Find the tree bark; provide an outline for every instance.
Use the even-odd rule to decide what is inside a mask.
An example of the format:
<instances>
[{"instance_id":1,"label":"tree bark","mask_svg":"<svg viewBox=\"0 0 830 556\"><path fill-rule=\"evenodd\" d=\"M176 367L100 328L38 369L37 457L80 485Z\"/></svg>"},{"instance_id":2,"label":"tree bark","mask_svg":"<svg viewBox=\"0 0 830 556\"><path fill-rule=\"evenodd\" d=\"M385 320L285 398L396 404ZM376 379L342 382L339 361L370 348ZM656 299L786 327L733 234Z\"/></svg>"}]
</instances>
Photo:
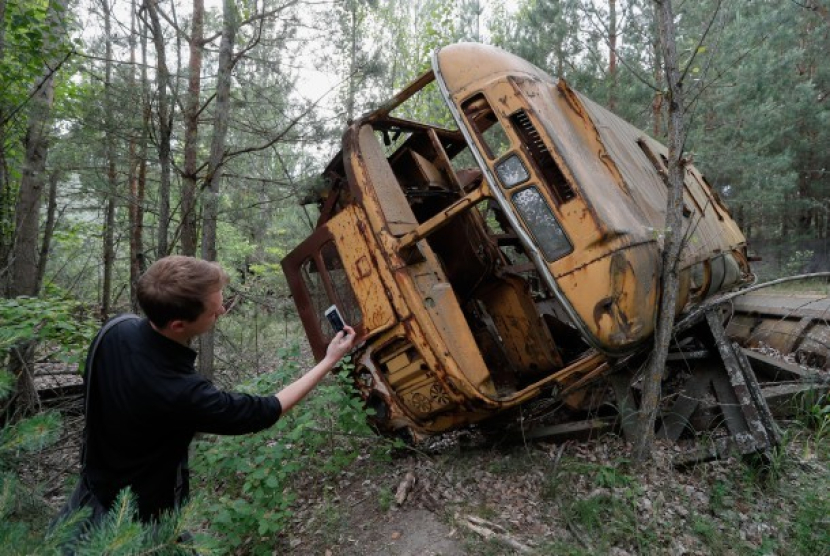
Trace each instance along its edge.
<instances>
[{"instance_id":1,"label":"tree bark","mask_svg":"<svg viewBox=\"0 0 830 556\"><path fill-rule=\"evenodd\" d=\"M234 63L233 51L238 25L236 9L233 0L223 0L223 24L219 55L213 131L206 183L206 194L204 202L203 233L201 256L204 260L215 261L217 257L216 244L216 233L218 213L219 186L222 178L226 139L230 109L230 97L232 74ZM214 332L212 330L200 337L200 371L206 376L213 377L214 347Z\"/></svg>"},{"instance_id":2,"label":"tree bark","mask_svg":"<svg viewBox=\"0 0 830 556\"><path fill-rule=\"evenodd\" d=\"M661 395L661 385L668 353L674 321L679 279L678 263L683 237L682 195L685 172L685 160L681 157L685 136L683 87L677 65L673 11L670 0L655 0L664 68L668 89L668 162L669 184L665 233L662 257L661 294L654 344L644 379L639 425L640 434L634 448L636 460L643 461L651 457L656 417Z\"/></svg>"},{"instance_id":3,"label":"tree bark","mask_svg":"<svg viewBox=\"0 0 830 556\"><path fill-rule=\"evenodd\" d=\"M147 139L150 117L149 94L149 85L147 77L146 33L141 33L141 49L142 53L141 86L142 122L140 130L133 128L129 143L129 215L130 269L130 299L133 312L138 312L138 304L136 294L137 281L144 269L143 236L143 216L144 188L146 177ZM135 90L135 76L137 24L137 0L132 0L130 47L130 68L129 81L131 90Z\"/></svg>"},{"instance_id":4,"label":"tree bark","mask_svg":"<svg viewBox=\"0 0 830 556\"><path fill-rule=\"evenodd\" d=\"M652 112L653 126L652 133L655 138L660 138L662 134L663 92L663 73L661 68L662 62L662 57L660 51L659 27L654 31L654 39L651 44L654 62L653 67L653 72L656 89L652 103ZM658 27L656 14L654 14L655 27Z\"/></svg>"},{"instance_id":5,"label":"tree bark","mask_svg":"<svg viewBox=\"0 0 830 556\"><path fill-rule=\"evenodd\" d=\"M11 297L22 295L37 296L37 258L41 200L44 184L45 169L51 123L51 110L54 98L54 91L56 56L49 56L57 47L62 28L61 14L65 13L67 4L66 0L53 0L50 4L47 18L49 31L44 36L44 51L47 57L44 67L43 75L35 84L35 91L30 101L22 176L15 210L16 220L14 237L11 253L11 274L10 293Z\"/></svg>"},{"instance_id":6,"label":"tree bark","mask_svg":"<svg viewBox=\"0 0 830 556\"><path fill-rule=\"evenodd\" d=\"M114 259L115 198L117 189L117 175L115 155L114 113L115 109L112 94L112 42L111 19L109 0L101 0L104 17L105 39L105 68L104 97L107 170L107 177L108 189L105 193L105 216L103 232L103 279L100 305L101 319L105 320L109 317L111 296Z\"/></svg>"},{"instance_id":7,"label":"tree bark","mask_svg":"<svg viewBox=\"0 0 830 556\"><path fill-rule=\"evenodd\" d=\"M182 254L193 257L196 253L198 232L196 206L198 131L198 121L200 109L200 99L201 73L204 43L203 36L204 0L193 0L193 7L192 26L189 43L190 51L189 65L188 94L184 117L185 128L184 147L184 164L182 180L182 225L181 240Z\"/></svg>"},{"instance_id":8,"label":"tree bark","mask_svg":"<svg viewBox=\"0 0 830 556\"><path fill-rule=\"evenodd\" d=\"M5 269L11 246L13 214L11 208L13 204L13 197L11 189L8 185L8 173L6 167L5 145L6 141L6 126L1 126L0 131L0 294L6 293L7 282ZM4 59L5 45L5 17L7 0L0 0L0 60ZM4 121L5 117L4 105L0 102L0 121Z\"/></svg>"},{"instance_id":9,"label":"tree bark","mask_svg":"<svg viewBox=\"0 0 830 556\"><path fill-rule=\"evenodd\" d=\"M47 212L47 216L42 238L40 252L38 259L38 266L36 280L38 292L42 287L49 253L51 249L51 242L56 224L57 212L57 187L62 173L57 168L51 172L49 179L49 186Z\"/></svg>"},{"instance_id":10,"label":"tree bark","mask_svg":"<svg viewBox=\"0 0 830 556\"><path fill-rule=\"evenodd\" d=\"M44 183L46 160L48 154L49 136L56 74L55 69L58 65L56 53L62 36L62 14L66 13L67 0L54 0L49 3L47 18L48 31L44 35L43 41L45 56L43 75L35 84L35 91L30 101L23 168L16 207L16 221L14 238L11 250L11 280L9 290L10 296L36 296L38 292L38 243L41 199ZM31 365L34 355L34 342L27 342L14 347L11 351L9 370L17 377L15 400L16 409L22 414L27 414L37 409L38 399L32 378Z\"/></svg>"},{"instance_id":11,"label":"tree bark","mask_svg":"<svg viewBox=\"0 0 830 556\"><path fill-rule=\"evenodd\" d=\"M357 2L350 2L350 33L349 66L348 87L346 105L346 122L349 123L354 119L356 79L357 65L357 37L358 11L359 7Z\"/></svg>"},{"instance_id":12,"label":"tree bark","mask_svg":"<svg viewBox=\"0 0 830 556\"><path fill-rule=\"evenodd\" d=\"M170 250L168 240L170 217L171 152L172 114L169 99L169 87L170 77L166 60L165 41L157 9L158 0L145 0L145 6L151 22L151 32L155 47L157 63L158 121L158 136L157 140L160 169L159 201L158 218L157 257L161 258L169 254Z\"/></svg>"}]
</instances>

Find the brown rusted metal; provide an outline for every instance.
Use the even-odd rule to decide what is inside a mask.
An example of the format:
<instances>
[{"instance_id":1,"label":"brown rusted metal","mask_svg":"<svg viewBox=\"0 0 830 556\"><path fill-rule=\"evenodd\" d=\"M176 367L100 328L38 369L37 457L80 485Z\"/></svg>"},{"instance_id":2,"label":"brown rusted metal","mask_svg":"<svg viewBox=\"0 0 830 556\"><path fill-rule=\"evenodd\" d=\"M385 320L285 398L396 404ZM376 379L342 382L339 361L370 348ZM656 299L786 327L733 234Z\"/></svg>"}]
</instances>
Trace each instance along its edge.
<instances>
[{"instance_id":1,"label":"brown rusted metal","mask_svg":"<svg viewBox=\"0 0 830 556\"><path fill-rule=\"evenodd\" d=\"M323 307L335 303L367 339L355 352L354 382L368 406L375 409L374 423L381 431L430 434L476 423L541 397L575 410L595 399L599 381L648 348L656 318L666 201L665 147L574 90L519 58L487 45L457 44L436 51L429 71L377 110L351 122L343 137L343 148L323 172L329 186L319 193L320 218L317 230L282 262L315 356L321 357L331 333L322 316ZM721 292L753 281L743 235L699 172L689 164L684 191L687 242L680 259L681 289L676 311L686 312ZM434 82L457 129L389 115Z\"/></svg>"}]
</instances>

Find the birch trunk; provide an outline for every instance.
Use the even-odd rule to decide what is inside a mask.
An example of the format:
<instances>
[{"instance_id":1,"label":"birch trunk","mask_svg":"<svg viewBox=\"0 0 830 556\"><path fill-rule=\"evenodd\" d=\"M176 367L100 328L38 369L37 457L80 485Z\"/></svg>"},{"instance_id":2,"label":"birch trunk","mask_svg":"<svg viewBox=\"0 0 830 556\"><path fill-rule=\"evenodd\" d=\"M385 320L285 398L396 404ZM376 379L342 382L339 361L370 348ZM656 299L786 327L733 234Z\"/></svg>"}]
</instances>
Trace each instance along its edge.
<instances>
[{"instance_id":1,"label":"birch trunk","mask_svg":"<svg viewBox=\"0 0 830 556\"><path fill-rule=\"evenodd\" d=\"M182 229L181 238L182 254L193 257L196 253L198 232L196 206L198 133L198 120L200 112L200 101L201 73L204 43L203 36L204 0L193 0L193 12L191 33L189 42L190 54L188 69L189 74L187 103L184 116L185 127L184 148L184 164L182 180Z\"/></svg>"},{"instance_id":2,"label":"birch trunk","mask_svg":"<svg viewBox=\"0 0 830 556\"><path fill-rule=\"evenodd\" d=\"M650 458L655 434L654 428L661 395L661 386L673 328L679 280L678 263L683 234L682 225L682 195L685 172L685 162L682 156L685 133L683 91L677 64L673 11L670 0L655 0L661 48L664 64L664 73L668 88L668 162L669 184L665 235L662 258L661 296L653 351L649 360L644 381L639 426L640 434L635 446L635 457L639 462Z\"/></svg>"}]
</instances>

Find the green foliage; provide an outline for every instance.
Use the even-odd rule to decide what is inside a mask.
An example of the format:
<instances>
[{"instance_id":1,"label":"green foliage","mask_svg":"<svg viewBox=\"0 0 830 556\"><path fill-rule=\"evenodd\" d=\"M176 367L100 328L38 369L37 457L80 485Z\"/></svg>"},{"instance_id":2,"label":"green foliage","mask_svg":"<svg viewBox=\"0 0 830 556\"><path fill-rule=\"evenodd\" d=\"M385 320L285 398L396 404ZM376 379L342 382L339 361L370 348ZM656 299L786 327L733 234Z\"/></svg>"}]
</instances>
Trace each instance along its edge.
<instances>
[{"instance_id":1,"label":"green foliage","mask_svg":"<svg viewBox=\"0 0 830 556\"><path fill-rule=\"evenodd\" d=\"M815 554L816 549L821 550L830 549L830 529L827 522L830 511L830 497L826 489L822 490L804 492L794 519L794 545L792 553L797 554Z\"/></svg>"},{"instance_id":2,"label":"green foliage","mask_svg":"<svg viewBox=\"0 0 830 556\"><path fill-rule=\"evenodd\" d=\"M280 419L276 425L257 434L234 437L212 437L198 443L194 469L204 482L203 490L210 491L217 485L222 485L221 491L198 501L200 510L214 532L221 536L223 545L236 546L254 554L271 554L270 543L259 541L273 538L283 530L290 516L290 505L298 497L294 485L300 472L328 477L347 467L357 456L358 438L371 436L362 402L357 397L346 375L351 363L343 362L334 380L319 385L312 396L303 401L302 405ZM299 373L299 349L296 345L279 353L282 363L278 371L257 377L242 389L264 395L273 394Z\"/></svg>"},{"instance_id":3,"label":"green foliage","mask_svg":"<svg viewBox=\"0 0 830 556\"><path fill-rule=\"evenodd\" d=\"M6 425L0 432L0 471L7 466L23 453L37 451L53 444L59 435L61 422L59 414L52 412L38 414L30 418Z\"/></svg>"},{"instance_id":4,"label":"green foliage","mask_svg":"<svg viewBox=\"0 0 830 556\"><path fill-rule=\"evenodd\" d=\"M198 539L187 534L187 527L193 518L191 509L187 507L181 511L163 515L157 524L143 524L138 520L136 506L133 495L128 489L121 492L112 507L99 524L93 526L80 536L75 536L78 525L88 516L88 510L82 510L61 523L57 523L39 543L33 547L39 554L53 553L58 547L67 548L71 547L78 556L157 554L167 556L183 556L198 553L206 556L213 553L206 539ZM20 555L33 553L20 551Z\"/></svg>"},{"instance_id":5,"label":"green foliage","mask_svg":"<svg viewBox=\"0 0 830 556\"><path fill-rule=\"evenodd\" d=\"M7 0L5 18L0 24L5 24L5 55L0 61L0 69L4 78L4 86L0 91L0 103L12 109L16 108L25 98L26 93L37 75L42 71L44 34L46 33L46 2L36 2L16 0Z\"/></svg>"},{"instance_id":6,"label":"green foliage","mask_svg":"<svg viewBox=\"0 0 830 556\"><path fill-rule=\"evenodd\" d=\"M383 486L378 492L378 505L381 510L385 512L390 510L393 502L395 498L392 491L389 487Z\"/></svg>"},{"instance_id":7,"label":"green foliage","mask_svg":"<svg viewBox=\"0 0 830 556\"><path fill-rule=\"evenodd\" d=\"M782 276L790 276L802 273L805 266L814 257L814 252L810 250L797 250L790 255L790 256L782 267Z\"/></svg>"},{"instance_id":8,"label":"green foliage","mask_svg":"<svg viewBox=\"0 0 830 556\"><path fill-rule=\"evenodd\" d=\"M4 361L7 353L17 345L32 341L45 343L56 348L55 356L64 362L77 364L82 371L85 351L97 328L97 323L91 318L84 315L79 304L75 301L50 298L17 297L12 299L0 298L0 322L4 323L0 331L0 356ZM4 388L0 380L0 392Z\"/></svg>"}]
</instances>

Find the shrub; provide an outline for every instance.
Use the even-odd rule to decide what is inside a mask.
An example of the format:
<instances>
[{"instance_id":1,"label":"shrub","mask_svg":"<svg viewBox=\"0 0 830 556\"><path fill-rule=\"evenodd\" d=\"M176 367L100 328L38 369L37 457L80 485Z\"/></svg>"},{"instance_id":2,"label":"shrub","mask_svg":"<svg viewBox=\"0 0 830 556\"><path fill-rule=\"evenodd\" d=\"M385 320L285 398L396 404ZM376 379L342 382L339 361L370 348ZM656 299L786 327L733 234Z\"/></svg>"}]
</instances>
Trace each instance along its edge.
<instances>
[{"instance_id":1,"label":"shrub","mask_svg":"<svg viewBox=\"0 0 830 556\"><path fill-rule=\"evenodd\" d=\"M361 439L374 436L366 422L366 411L346 375L351 363L344 361L332 380L321 383L302 405L280 419L275 426L255 434L235 437L208 437L197 444L194 469L202 482L202 489L207 495L200 499L201 510L213 531L222 537L224 546L236 546L254 554L272 554L272 543L268 542L284 529L291 514L290 507L297 497L296 484L299 474L305 472L330 476L342 470L356 459ZM294 379L300 370L298 345L294 346L279 353L282 364L277 371L257 377L243 389L254 393L272 394Z\"/></svg>"}]
</instances>

